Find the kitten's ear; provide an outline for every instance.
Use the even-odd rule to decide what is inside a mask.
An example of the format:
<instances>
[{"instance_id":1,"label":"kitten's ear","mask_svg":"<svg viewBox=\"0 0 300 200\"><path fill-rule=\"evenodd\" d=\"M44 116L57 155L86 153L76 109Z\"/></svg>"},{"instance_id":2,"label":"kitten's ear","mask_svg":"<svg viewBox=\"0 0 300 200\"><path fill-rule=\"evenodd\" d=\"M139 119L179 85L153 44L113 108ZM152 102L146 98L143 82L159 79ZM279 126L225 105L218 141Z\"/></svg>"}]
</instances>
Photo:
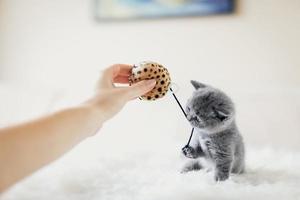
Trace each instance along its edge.
<instances>
[{"instance_id":1,"label":"kitten's ear","mask_svg":"<svg viewBox=\"0 0 300 200\"><path fill-rule=\"evenodd\" d=\"M191 80L191 84L193 85L196 90L200 88L205 88L206 86L206 85L197 81L193 80Z\"/></svg>"}]
</instances>

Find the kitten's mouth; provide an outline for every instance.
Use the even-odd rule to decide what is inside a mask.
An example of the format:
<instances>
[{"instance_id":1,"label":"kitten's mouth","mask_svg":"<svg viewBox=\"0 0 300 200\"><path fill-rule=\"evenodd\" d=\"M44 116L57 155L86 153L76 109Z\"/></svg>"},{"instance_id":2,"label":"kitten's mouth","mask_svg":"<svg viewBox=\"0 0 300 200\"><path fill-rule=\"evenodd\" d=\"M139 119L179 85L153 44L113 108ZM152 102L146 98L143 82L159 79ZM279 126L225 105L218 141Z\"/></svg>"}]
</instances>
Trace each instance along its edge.
<instances>
[{"instance_id":1,"label":"kitten's mouth","mask_svg":"<svg viewBox=\"0 0 300 200\"><path fill-rule=\"evenodd\" d=\"M190 124L194 127L198 127L201 128L205 127L205 124L203 122L199 122L197 119L193 118L189 120Z\"/></svg>"}]
</instances>

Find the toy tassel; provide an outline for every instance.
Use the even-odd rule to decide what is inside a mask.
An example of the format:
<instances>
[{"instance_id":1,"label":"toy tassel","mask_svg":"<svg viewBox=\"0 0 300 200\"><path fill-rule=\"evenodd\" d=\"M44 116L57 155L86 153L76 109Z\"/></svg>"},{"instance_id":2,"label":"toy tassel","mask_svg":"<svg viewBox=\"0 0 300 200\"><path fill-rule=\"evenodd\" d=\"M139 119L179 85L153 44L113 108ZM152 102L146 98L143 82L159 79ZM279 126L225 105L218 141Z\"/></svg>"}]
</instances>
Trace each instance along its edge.
<instances>
[{"instance_id":1,"label":"toy tassel","mask_svg":"<svg viewBox=\"0 0 300 200\"><path fill-rule=\"evenodd\" d=\"M173 96L181 109L185 117L186 119L187 117L187 115L184 110L182 106L176 96L171 87L170 90ZM193 135L194 129L194 128L193 126L191 133L191 134L188 141L187 145L185 147L189 146L189 144Z\"/></svg>"}]
</instances>

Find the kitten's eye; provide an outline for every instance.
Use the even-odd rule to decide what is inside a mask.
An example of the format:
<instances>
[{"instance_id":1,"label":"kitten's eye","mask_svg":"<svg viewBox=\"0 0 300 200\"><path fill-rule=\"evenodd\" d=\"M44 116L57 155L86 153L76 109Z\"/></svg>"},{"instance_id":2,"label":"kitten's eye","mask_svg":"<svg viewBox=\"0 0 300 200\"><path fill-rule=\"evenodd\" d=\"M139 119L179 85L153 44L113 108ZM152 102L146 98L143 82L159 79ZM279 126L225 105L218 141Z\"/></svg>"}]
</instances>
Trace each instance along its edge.
<instances>
[{"instance_id":1,"label":"kitten's eye","mask_svg":"<svg viewBox=\"0 0 300 200\"><path fill-rule=\"evenodd\" d=\"M215 112L211 112L209 115L209 116L214 118L215 117L217 116Z\"/></svg>"},{"instance_id":2,"label":"kitten's eye","mask_svg":"<svg viewBox=\"0 0 300 200\"><path fill-rule=\"evenodd\" d=\"M198 115L201 113L198 111L196 111L195 114Z\"/></svg>"},{"instance_id":3,"label":"kitten's eye","mask_svg":"<svg viewBox=\"0 0 300 200\"><path fill-rule=\"evenodd\" d=\"M188 106L187 109L188 113L190 110L190 108Z\"/></svg>"}]
</instances>

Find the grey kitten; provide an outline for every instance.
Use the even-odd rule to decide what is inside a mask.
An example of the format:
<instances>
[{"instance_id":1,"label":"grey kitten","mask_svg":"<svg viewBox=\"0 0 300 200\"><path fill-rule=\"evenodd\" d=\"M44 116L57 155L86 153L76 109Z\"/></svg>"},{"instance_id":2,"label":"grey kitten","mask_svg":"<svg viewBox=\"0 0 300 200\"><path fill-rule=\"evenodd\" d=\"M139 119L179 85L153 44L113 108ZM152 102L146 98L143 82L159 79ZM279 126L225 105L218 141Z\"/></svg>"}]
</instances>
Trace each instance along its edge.
<instances>
[{"instance_id":1,"label":"grey kitten","mask_svg":"<svg viewBox=\"0 0 300 200\"><path fill-rule=\"evenodd\" d=\"M192 159L191 161L186 164L182 171L183 172L187 172L193 170L199 170L203 168L204 164L203 160L207 162L204 163L210 163L215 173L215 181L223 181L229 178L230 173L243 173L245 168L244 153L244 146L243 139L238 130L235 121L235 113L234 104L228 96L218 89L203 84L196 81L190 81L196 90L188 101L186 107L187 118L192 126L195 128L194 133L189 146L185 146L182 151L185 156ZM202 161L197 158L204 158Z\"/></svg>"}]
</instances>

